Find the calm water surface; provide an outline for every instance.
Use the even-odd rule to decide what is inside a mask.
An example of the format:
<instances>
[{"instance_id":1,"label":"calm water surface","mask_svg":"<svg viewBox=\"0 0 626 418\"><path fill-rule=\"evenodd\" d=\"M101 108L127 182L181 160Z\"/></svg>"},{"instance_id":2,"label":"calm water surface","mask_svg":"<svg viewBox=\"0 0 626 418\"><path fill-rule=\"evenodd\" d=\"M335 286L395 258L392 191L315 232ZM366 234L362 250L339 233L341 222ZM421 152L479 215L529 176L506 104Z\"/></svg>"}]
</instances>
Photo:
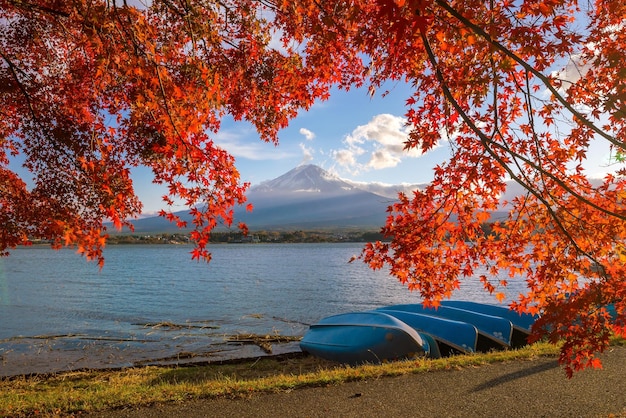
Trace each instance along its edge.
<instances>
[{"instance_id":1,"label":"calm water surface","mask_svg":"<svg viewBox=\"0 0 626 418\"><path fill-rule=\"evenodd\" d=\"M70 250L55 251L45 247L18 248L7 258L0 258L0 375L35 373L91 367L116 367L152 363L169 363L236 358L264 354L257 346L233 341L233 336L248 334L302 336L309 325L328 315L350 311L371 309L395 303L418 303L419 295L410 292L384 271L373 271L360 262L348 263L350 257L360 252L362 244L237 244L212 246L213 259L209 265L189 260L192 246L170 245L149 245L110 246L105 251L106 263L102 271ZM494 302L492 298L483 292L478 280L467 280L454 297L458 299ZM297 343L275 344L273 353L298 351ZM510 285L508 297L514 298L523 288L523 283Z\"/></svg>"}]
</instances>

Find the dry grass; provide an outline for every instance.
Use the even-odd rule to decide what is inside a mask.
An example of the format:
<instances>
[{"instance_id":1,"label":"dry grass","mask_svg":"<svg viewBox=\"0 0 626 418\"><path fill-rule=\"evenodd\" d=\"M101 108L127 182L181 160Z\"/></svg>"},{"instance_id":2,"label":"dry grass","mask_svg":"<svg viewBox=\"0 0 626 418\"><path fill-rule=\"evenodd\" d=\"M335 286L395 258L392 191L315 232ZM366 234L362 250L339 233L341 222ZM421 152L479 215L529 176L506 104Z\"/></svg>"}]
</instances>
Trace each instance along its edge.
<instances>
[{"instance_id":1,"label":"dry grass","mask_svg":"<svg viewBox=\"0 0 626 418\"><path fill-rule=\"evenodd\" d=\"M555 346L541 343L517 350L449 357L441 359L428 359L422 358L376 365L366 365L358 367L346 367L308 356L293 357L285 356L238 363L187 367L147 367L108 371L69 372L46 376L23 377L0 380L0 416L61 415L110 409L115 408L220 396L232 397L243 396L252 392L265 392L290 390L302 387L335 384L354 380L367 379L445 369L456 369L496 362L535 358L545 356L554 356L559 352Z\"/></svg>"}]
</instances>

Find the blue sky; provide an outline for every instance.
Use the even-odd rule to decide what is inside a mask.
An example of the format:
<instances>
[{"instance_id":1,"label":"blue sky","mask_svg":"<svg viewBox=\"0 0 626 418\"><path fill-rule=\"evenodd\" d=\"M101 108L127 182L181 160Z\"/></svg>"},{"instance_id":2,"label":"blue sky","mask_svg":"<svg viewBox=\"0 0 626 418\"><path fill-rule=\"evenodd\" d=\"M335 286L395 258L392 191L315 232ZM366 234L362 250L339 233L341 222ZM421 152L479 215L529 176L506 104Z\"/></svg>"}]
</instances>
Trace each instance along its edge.
<instances>
[{"instance_id":1,"label":"blue sky","mask_svg":"<svg viewBox=\"0 0 626 418\"><path fill-rule=\"evenodd\" d=\"M276 146L261 141L252 125L225 118L221 130L213 137L215 142L234 155L243 180L254 185L273 179L302 164L315 164L345 179L362 182L376 182L390 184L423 184L432 180L432 170L435 165L450 158L450 150L446 142L442 141L439 147L423 155L415 151L408 153L402 149L408 133L403 116L406 112L405 101L411 94L410 87L405 82L386 85L371 98L366 88L343 91L333 91L329 100L317 103L308 112L303 112L291 122L290 126L279 133L280 144ZM167 191L166 186L153 185L151 169L146 168L132 169L135 190L143 204L143 214L153 214L166 207L161 198ZM608 166L608 150L605 145L592 144L586 165L590 175L599 176L615 168ZM176 211L186 209L182 205L171 208ZM385 97L380 97L383 90L390 91Z\"/></svg>"},{"instance_id":2,"label":"blue sky","mask_svg":"<svg viewBox=\"0 0 626 418\"><path fill-rule=\"evenodd\" d=\"M217 143L236 157L236 163L243 180L254 185L273 179L302 164L315 164L345 179L363 182L376 182L390 184L413 184L426 183L432 180L432 170L434 166L450 157L450 150L446 142L442 141L439 147L423 155L416 151L407 152L402 149L408 133L403 116L406 112L405 101L410 95L411 89L405 82L386 85L371 98L366 88L347 91L334 90L329 100L317 103L308 112L303 112L291 122L289 127L280 132L278 146L260 141L253 125L225 118L221 130L214 138ZM167 190L151 184L151 172L147 169L135 170L135 184L137 193L144 204L144 213L150 214L164 207L160 198ZM590 175L599 176L611 170L608 166L608 150L604 145L592 144L587 165ZM382 98L381 93L386 90L390 92ZM179 211L185 207L181 206L172 208Z\"/></svg>"},{"instance_id":3,"label":"blue sky","mask_svg":"<svg viewBox=\"0 0 626 418\"><path fill-rule=\"evenodd\" d=\"M217 137L217 142L236 156L238 164L245 179L254 183L273 178L303 163L316 164L345 178L364 181L378 181L391 183L408 182L425 182L431 179L429 170L424 170L423 160L432 160L429 155L421 156L416 151L408 153L402 149L408 133L403 115L406 111L405 100L411 95L408 87L401 83L388 86L390 93L382 99L379 94L369 97L366 88L352 90L348 92L335 90L328 101L316 103L309 111L301 113L290 125L280 133L280 143L278 147L260 142L254 130L248 126L227 121ZM422 164L417 164L418 160L422 160Z\"/></svg>"},{"instance_id":4,"label":"blue sky","mask_svg":"<svg viewBox=\"0 0 626 418\"><path fill-rule=\"evenodd\" d=\"M312 108L292 120L290 126L279 132L279 146L261 141L254 127L249 123L233 121L230 117L224 118L221 130L211 138L234 156L243 181L256 185L264 181L273 179L302 164L315 164L345 179L362 182L375 182L389 184L415 184L426 183L432 180L432 169L436 164L449 158L449 150L446 144L422 156L417 151L407 152L402 149L408 133L403 115L406 111L405 102L412 92L406 83L390 83L370 97L367 87L348 91L334 90L328 100L314 104ZM142 167L131 169L136 192L143 204L143 214L155 214L161 209L168 209L161 197L168 192L166 186L152 184L153 176L151 168ZM29 183L30 174L20 167L23 157L12 158L10 166ZM175 211L186 209L182 204L171 208ZM389 92L385 97L381 97L383 91Z\"/></svg>"},{"instance_id":5,"label":"blue sky","mask_svg":"<svg viewBox=\"0 0 626 418\"><path fill-rule=\"evenodd\" d=\"M432 169L437 163L449 158L449 149L444 143L438 148L424 155L415 150L408 153L402 149L408 133L405 123L405 101L410 95L410 87L404 83L387 84L371 98L366 88L354 89L348 91L334 90L329 100L316 103L308 112L303 112L291 122L289 127L279 132L279 146L262 142L252 125L225 118L221 130L214 138L217 143L236 157L236 163L243 180L255 185L267 180L271 180L302 164L315 164L343 178L355 181L394 184L408 183L413 184L432 181ZM149 170L136 170L135 182L137 191L144 204L144 212L150 213L161 208L160 197L163 193L149 183ZM381 97L382 91L390 91L385 97Z\"/></svg>"}]
</instances>

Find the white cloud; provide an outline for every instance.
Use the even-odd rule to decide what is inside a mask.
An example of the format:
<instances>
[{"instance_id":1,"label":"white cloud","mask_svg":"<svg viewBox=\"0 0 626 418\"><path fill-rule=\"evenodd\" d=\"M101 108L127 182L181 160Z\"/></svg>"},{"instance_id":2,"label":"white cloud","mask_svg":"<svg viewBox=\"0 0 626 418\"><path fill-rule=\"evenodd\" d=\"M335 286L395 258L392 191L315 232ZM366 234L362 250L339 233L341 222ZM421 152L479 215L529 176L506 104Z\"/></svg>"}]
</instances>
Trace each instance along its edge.
<instances>
[{"instance_id":1,"label":"white cloud","mask_svg":"<svg viewBox=\"0 0 626 418\"><path fill-rule=\"evenodd\" d=\"M310 141L314 139L315 138L315 134L311 131L305 128L301 128L299 131L299 133L303 135L306 139L306 140Z\"/></svg>"},{"instance_id":2,"label":"white cloud","mask_svg":"<svg viewBox=\"0 0 626 418\"><path fill-rule=\"evenodd\" d=\"M314 151L311 147L307 147L305 143L300 143L299 146L302 151L302 163L300 164L305 164L313 160L314 156L313 158Z\"/></svg>"},{"instance_id":3,"label":"white cloud","mask_svg":"<svg viewBox=\"0 0 626 418\"><path fill-rule=\"evenodd\" d=\"M563 81L562 94L570 85L575 83L587 73L590 68L590 64L584 61L582 55L578 54L576 55L572 55L562 70L553 72L552 76Z\"/></svg>"},{"instance_id":4,"label":"white cloud","mask_svg":"<svg viewBox=\"0 0 626 418\"><path fill-rule=\"evenodd\" d=\"M358 126L351 134L347 135L343 142L346 148L332 152L336 162L345 169L355 172L371 169L379 169L395 167L405 158L416 158L422 155L420 149L405 150L405 146L411 127L407 125L405 118L388 114L379 114L371 119L367 124ZM359 157L365 155L370 158L359 161Z\"/></svg>"},{"instance_id":5,"label":"white cloud","mask_svg":"<svg viewBox=\"0 0 626 418\"><path fill-rule=\"evenodd\" d=\"M341 150L334 150L331 154L334 159L340 166L347 167L351 167L356 165L356 159L355 155L352 151L345 149Z\"/></svg>"},{"instance_id":6,"label":"white cloud","mask_svg":"<svg viewBox=\"0 0 626 418\"><path fill-rule=\"evenodd\" d=\"M122 7L125 3L129 5L127 6L134 7L135 7L140 10L146 10L152 6L152 0L128 0L124 2L120 0L114 0L114 2L118 7Z\"/></svg>"},{"instance_id":7,"label":"white cloud","mask_svg":"<svg viewBox=\"0 0 626 418\"><path fill-rule=\"evenodd\" d=\"M392 184L380 182L367 182L349 180L343 179L355 187L385 197L392 199L397 199L399 191L409 195L414 191L423 189L428 185L424 183L419 184L415 183L406 183Z\"/></svg>"},{"instance_id":8,"label":"white cloud","mask_svg":"<svg viewBox=\"0 0 626 418\"><path fill-rule=\"evenodd\" d=\"M367 166L376 170L381 169L394 167L400 163L401 159L384 148L379 150L375 151L371 154L371 158L367 164Z\"/></svg>"},{"instance_id":9,"label":"white cloud","mask_svg":"<svg viewBox=\"0 0 626 418\"><path fill-rule=\"evenodd\" d=\"M254 137L254 130L248 129L242 127L236 130L221 129L214 139L215 144L219 146L237 158L242 158L259 161L262 160L278 160L295 157L297 154L285 152L272 144L265 143L259 140L258 136Z\"/></svg>"}]
</instances>

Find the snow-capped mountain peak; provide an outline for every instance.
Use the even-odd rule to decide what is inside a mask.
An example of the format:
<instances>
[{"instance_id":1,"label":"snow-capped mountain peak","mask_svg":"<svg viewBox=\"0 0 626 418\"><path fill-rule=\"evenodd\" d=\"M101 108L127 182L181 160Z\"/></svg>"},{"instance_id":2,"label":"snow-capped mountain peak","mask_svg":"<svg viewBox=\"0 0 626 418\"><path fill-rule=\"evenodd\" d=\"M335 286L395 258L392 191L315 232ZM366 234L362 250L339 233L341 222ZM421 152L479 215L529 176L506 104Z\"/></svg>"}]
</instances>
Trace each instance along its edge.
<instances>
[{"instance_id":1,"label":"snow-capped mountain peak","mask_svg":"<svg viewBox=\"0 0 626 418\"><path fill-rule=\"evenodd\" d=\"M411 185L395 186L377 183L360 183L344 180L315 165L302 165L272 180L267 181L251 188L248 194L248 202L254 206L252 213L242 206L234 208L236 222L244 222L252 229L294 228L298 229L335 227L340 228L378 228L385 224L387 207L397 196L397 192ZM136 232L163 231L177 230L175 225L160 217L140 219L134 222ZM188 210L175 213L190 224L192 223Z\"/></svg>"},{"instance_id":2,"label":"snow-capped mountain peak","mask_svg":"<svg viewBox=\"0 0 626 418\"><path fill-rule=\"evenodd\" d=\"M414 190L424 188L425 184L406 184L394 185L379 183L372 183L358 182L342 179L316 165L301 165L274 179L263 182L251 188L250 192L254 194L260 193L281 194L289 193L303 196L306 194L326 194L349 193L364 191L388 198L393 199L397 198L398 192L402 192L409 193Z\"/></svg>"},{"instance_id":3,"label":"snow-capped mountain peak","mask_svg":"<svg viewBox=\"0 0 626 418\"><path fill-rule=\"evenodd\" d=\"M272 180L266 181L252 188L250 192L269 192L292 193L333 193L351 191L357 188L316 165L301 165L278 177Z\"/></svg>"}]
</instances>

